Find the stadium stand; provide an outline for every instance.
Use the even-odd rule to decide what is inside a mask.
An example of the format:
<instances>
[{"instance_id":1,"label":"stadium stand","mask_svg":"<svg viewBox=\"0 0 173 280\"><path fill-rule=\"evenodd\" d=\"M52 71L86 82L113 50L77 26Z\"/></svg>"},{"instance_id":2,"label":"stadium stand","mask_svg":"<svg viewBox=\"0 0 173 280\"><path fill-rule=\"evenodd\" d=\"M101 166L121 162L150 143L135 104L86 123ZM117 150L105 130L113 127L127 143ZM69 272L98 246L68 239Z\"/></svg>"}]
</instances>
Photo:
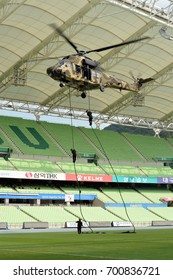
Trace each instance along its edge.
<instances>
[{"instance_id":1,"label":"stadium stand","mask_svg":"<svg viewBox=\"0 0 173 280\"><path fill-rule=\"evenodd\" d=\"M42 185L41 184L37 185L33 183L34 184L30 185L26 186L27 185L17 187L15 188L17 192L22 193L33 193L40 194L38 193L46 194L44 193L50 194L48 193L53 194L58 194L63 192L59 189L48 186Z\"/></svg>"},{"instance_id":2,"label":"stadium stand","mask_svg":"<svg viewBox=\"0 0 173 280\"><path fill-rule=\"evenodd\" d=\"M167 140L171 145L173 148L173 138L168 137Z\"/></svg>"},{"instance_id":3,"label":"stadium stand","mask_svg":"<svg viewBox=\"0 0 173 280\"><path fill-rule=\"evenodd\" d=\"M54 164L50 161L42 160L34 160L15 158L10 158L9 160L15 168L16 170L25 171L35 171L46 172L62 172L58 167L58 166Z\"/></svg>"},{"instance_id":4,"label":"stadium stand","mask_svg":"<svg viewBox=\"0 0 173 280\"><path fill-rule=\"evenodd\" d=\"M4 186L0 185L0 193L14 193L17 191L15 189L9 186L6 186L2 185Z\"/></svg>"},{"instance_id":5,"label":"stadium stand","mask_svg":"<svg viewBox=\"0 0 173 280\"><path fill-rule=\"evenodd\" d=\"M75 168L73 163L65 162L67 163L61 162L57 162L57 165L66 173L72 173L74 174L75 172L83 174L103 174L104 171L94 164L90 163L91 164L83 163L77 163L76 161Z\"/></svg>"},{"instance_id":6,"label":"stadium stand","mask_svg":"<svg viewBox=\"0 0 173 280\"><path fill-rule=\"evenodd\" d=\"M123 133L123 134L128 141L132 144L135 149L139 151L142 156L148 161L153 161L153 158L160 156L170 157L171 154L172 156L173 148L166 140L162 138L154 137L146 135L135 135L127 133Z\"/></svg>"},{"instance_id":7,"label":"stadium stand","mask_svg":"<svg viewBox=\"0 0 173 280\"><path fill-rule=\"evenodd\" d=\"M159 203L160 202L160 198L164 197L168 197L173 196L173 193L169 190L165 188L159 189L156 187L154 188L150 186L151 187L140 188L136 188L137 191L149 200L155 203Z\"/></svg>"},{"instance_id":8,"label":"stadium stand","mask_svg":"<svg viewBox=\"0 0 173 280\"><path fill-rule=\"evenodd\" d=\"M36 219L36 220L44 222L46 221L50 223L50 224L54 223L58 224L59 223L63 223L63 226L66 221L72 221L70 222L76 221L76 216L73 215L73 214L66 211L65 211L63 207L53 206L41 206L39 207L35 206L29 207L31 206L21 206L20 209L22 210L26 213L30 215Z\"/></svg>"},{"instance_id":9,"label":"stadium stand","mask_svg":"<svg viewBox=\"0 0 173 280\"><path fill-rule=\"evenodd\" d=\"M85 220L90 222L93 221L108 221L112 222L115 218L113 214L104 209L100 207L91 207L83 206L82 209L82 213L81 215L81 210L79 206L75 207L65 207L65 210L74 215L77 217L80 217L82 220L84 215L85 219Z\"/></svg>"},{"instance_id":10,"label":"stadium stand","mask_svg":"<svg viewBox=\"0 0 173 280\"><path fill-rule=\"evenodd\" d=\"M162 217L162 219L173 221L173 212L171 207L148 207L148 211L149 210L153 213L161 217Z\"/></svg>"},{"instance_id":11,"label":"stadium stand","mask_svg":"<svg viewBox=\"0 0 173 280\"><path fill-rule=\"evenodd\" d=\"M152 166L140 166L140 168L143 172L143 174L146 174L148 176L154 176L158 177L162 176L165 177L169 176L172 177L173 175L173 169L171 167L167 166L158 166L160 167L156 166L154 167Z\"/></svg>"},{"instance_id":12,"label":"stadium stand","mask_svg":"<svg viewBox=\"0 0 173 280\"><path fill-rule=\"evenodd\" d=\"M104 153L111 160L130 161L128 162L135 161L142 161L142 157L138 154L137 150L132 149L128 142L124 140L124 138L118 133L111 131L106 130L102 131L94 129L92 130L94 131L85 128L81 128L81 129L92 142L93 143L98 147L105 157Z\"/></svg>"},{"instance_id":13,"label":"stadium stand","mask_svg":"<svg viewBox=\"0 0 173 280\"><path fill-rule=\"evenodd\" d=\"M115 187L117 188L103 188L103 192L106 196L104 201L105 203L110 202L123 203L124 200L125 203L150 203L151 201L146 197L142 195L133 189L132 188L126 189L128 188L119 188ZM123 199L122 201L122 197Z\"/></svg>"},{"instance_id":14,"label":"stadium stand","mask_svg":"<svg viewBox=\"0 0 173 280\"><path fill-rule=\"evenodd\" d=\"M6 117L2 117L1 115L0 119L1 123L1 128L4 134L8 136L8 137L13 143L14 152L16 147L21 152L19 153L28 154L38 155L55 156L61 156L59 157L66 155L59 148L57 143L52 142L48 135L45 132L39 124L40 123L30 120L26 120L18 118Z\"/></svg>"},{"instance_id":15,"label":"stadium stand","mask_svg":"<svg viewBox=\"0 0 173 280\"><path fill-rule=\"evenodd\" d=\"M115 183L104 183L90 182L86 185L82 181L79 186L76 182L56 181L47 181L37 182L33 180L17 180L10 183L10 174L14 172L21 171L61 173L65 177L66 174L86 174L121 176L125 176L131 178L143 177L147 178L168 177L173 178L173 169L169 166L164 166L164 162L156 162L155 157L171 158L173 154L173 143L172 139L164 139L151 136L132 135L128 133L122 133L92 129L72 127L68 125L53 124L45 122L38 122L16 118L6 117L0 117L1 124L0 135L0 146L12 148L14 153L6 160L0 157L0 173L9 176L7 182L3 177L0 187L0 192L1 196L0 201L0 222L6 222L10 224L22 226L23 222L49 222L51 226L63 226L67 222L74 222L83 215L86 221L96 222L107 221L128 221L127 214L123 206L123 203L132 205L126 207L131 220L137 223L159 221L173 220L171 207L163 207L160 197L173 197L172 192L165 183L162 188L156 183L151 185L147 184L123 183L118 185ZM38 204L39 206L28 206L32 202L27 199L15 199L11 198L5 202L5 195L17 193L18 196L34 194L79 194L80 189L81 194L96 195L98 204L96 202L76 201L69 206L63 201L59 201L47 200ZM98 164L88 163L86 157L80 157L79 154L95 154L99 156ZM72 156L70 150L74 145L78 153L77 159L75 165L72 161ZM108 164L108 159L112 162ZM152 207L157 203L157 207ZM50 206L41 206L46 204ZM107 203L112 205L107 206Z\"/></svg>"},{"instance_id":16,"label":"stadium stand","mask_svg":"<svg viewBox=\"0 0 173 280\"><path fill-rule=\"evenodd\" d=\"M127 211L128 211L128 216L129 216L131 221L134 222L148 222L164 220L166 219L160 217L160 216L156 214L158 213L154 213L150 211L149 210L142 207L129 207ZM110 211L112 213L116 215L122 219L123 220L127 221L129 220L127 216L127 214L124 207L107 207L106 209Z\"/></svg>"},{"instance_id":17,"label":"stadium stand","mask_svg":"<svg viewBox=\"0 0 173 280\"><path fill-rule=\"evenodd\" d=\"M15 170L15 169L10 163L10 162L2 158L0 158L0 170Z\"/></svg>"},{"instance_id":18,"label":"stadium stand","mask_svg":"<svg viewBox=\"0 0 173 280\"><path fill-rule=\"evenodd\" d=\"M15 224L22 225L24 221L29 222L35 221L37 220L28 215L22 211L21 210L19 207L11 206L0 206L0 221L2 222L6 222L10 224Z\"/></svg>"},{"instance_id":19,"label":"stadium stand","mask_svg":"<svg viewBox=\"0 0 173 280\"><path fill-rule=\"evenodd\" d=\"M71 154L70 149L73 148L74 145L77 152L78 153L83 153L81 152L90 153L95 153L99 152L95 148L82 134L79 129L75 127L71 127L70 125L56 124L54 124L43 122L42 125L51 135L63 148L70 156Z\"/></svg>"},{"instance_id":20,"label":"stadium stand","mask_svg":"<svg viewBox=\"0 0 173 280\"><path fill-rule=\"evenodd\" d=\"M3 131L1 127L0 128L0 147L3 147L1 148L5 147L12 148L14 153L18 153L17 152L16 148L8 135ZM1 121L1 116L0 119Z\"/></svg>"},{"instance_id":21,"label":"stadium stand","mask_svg":"<svg viewBox=\"0 0 173 280\"><path fill-rule=\"evenodd\" d=\"M35 121L9 117L4 117L0 116L1 126L0 146L12 147L13 151L13 154L19 154L21 153L31 155L43 155L61 157L71 157L70 149L75 145L75 147L78 153L94 153L98 155L101 160L106 159L107 156L110 160L133 163L137 162L140 163L144 161L154 162L153 158L158 156L171 157L173 149L170 143L164 139L151 136L134 135L127 133L122 133L122 134L108 130L102 131L95 129L80 128L74 127L73 128L69 125L55 124L44 122L35 122ZM106 157L103 153L106 152ZM72 137L72 132L73 134L73 140Z\"/></svg>"},{"instance_id":22,"label":"stadium stand","mask_svg":"<svg viewBox=\"0 0 173 280\"><path fill-rule=\"evenodd\" d=\"M105 170L106 173L110 175L125 175L132 176L130 175L136 176L140 176L144 175L144 174L140 168L139 167L123 165L116 165L112 164L111 166L107 164L100 164L103 170Z\"/></svg>"},{"instance_id":23,"label":"stadium stand","mask_svg":"<svg viewBox=\"0 0 173 280\"><path fill-rule=\"evenodd\" d=\"M71 194L78 194L80 190L81 194L89 194L96 195L99 200L104 203L105 202L107 197L102 190L98 188L79 186L74 186L76 187L70 186L72 187L62 187L62 191L63 189L64 193Z\"/></svg>"}]
</instances>

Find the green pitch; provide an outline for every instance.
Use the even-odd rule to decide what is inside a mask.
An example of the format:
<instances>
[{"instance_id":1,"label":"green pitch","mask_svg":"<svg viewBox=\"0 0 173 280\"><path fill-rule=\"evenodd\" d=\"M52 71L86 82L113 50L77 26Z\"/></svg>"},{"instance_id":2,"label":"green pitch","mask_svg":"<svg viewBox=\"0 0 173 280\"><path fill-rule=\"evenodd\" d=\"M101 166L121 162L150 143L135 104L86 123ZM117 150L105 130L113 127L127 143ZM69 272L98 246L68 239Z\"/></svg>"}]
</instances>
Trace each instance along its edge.
<instances>
[{"instance_id":1,"label":"green pitch","mask_svg":"<svg viewBox=\"0 0 173 280\"><path fill-rule=\"evenodd\" d=\"M56 232L50 233L39 233L0 234L0 259L3 260L110 260L108 259L117 260L141 260L139 259L148 260L173 260L173 229L153 229L151 230L139 230L135 233L125 233L122 231L111 231L88 233L84 233L80 235L75 232L70 232L60 233Z\"/></svg>"}]
</instances>

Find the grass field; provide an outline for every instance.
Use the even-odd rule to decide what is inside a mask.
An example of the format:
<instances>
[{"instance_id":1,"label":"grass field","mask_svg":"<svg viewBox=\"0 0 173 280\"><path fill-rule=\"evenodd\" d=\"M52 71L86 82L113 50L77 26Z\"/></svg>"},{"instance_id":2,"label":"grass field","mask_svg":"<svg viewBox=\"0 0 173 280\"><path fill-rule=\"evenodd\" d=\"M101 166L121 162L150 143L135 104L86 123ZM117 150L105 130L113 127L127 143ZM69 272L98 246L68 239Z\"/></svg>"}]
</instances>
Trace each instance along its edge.
<instances>
[{"instance_id":1,"label":"grass field","mask_svg":"<svg viewBox=\"0 0 173 280\"><path fill-rule=\"evenodd\" d=\"M57 232L49 233L36 233L0 234L0 259L3 260L110 260L141 260L139 259L148 260L173 260L173 229L154 229L152 230L139 230L135 233L125 233L122 231L109 231L99 233L83 234L79 235L75 232L69 232L61 233Z\"/></svg>"}]
</instances>

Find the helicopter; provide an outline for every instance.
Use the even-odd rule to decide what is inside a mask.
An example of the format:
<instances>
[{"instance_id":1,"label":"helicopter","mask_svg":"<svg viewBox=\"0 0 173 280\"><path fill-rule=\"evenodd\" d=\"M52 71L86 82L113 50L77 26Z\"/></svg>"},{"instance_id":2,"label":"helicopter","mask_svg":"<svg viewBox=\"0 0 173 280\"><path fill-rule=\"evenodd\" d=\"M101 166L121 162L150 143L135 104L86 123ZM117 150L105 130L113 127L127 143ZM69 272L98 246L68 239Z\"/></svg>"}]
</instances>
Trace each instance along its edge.
<instances>
[{"instance_id":1,"label":"helicopter","mask_svg":"<svg viewBox=\"0 0 173 280\"><path fill-rule=\"evenodd\" d=\"M101 68L98 62L85 55L95 52L100 52L114 48L138 42L144 40L151 38L149 37L144 37L128 41L113 45L92 50L84 51L79 50L75 44L66 36L56 24L49 24L53 29L69 43L76 52L75 54L71 54L64 57L59 62L54 65L47 68L47 74L53 79L59 82L60 87L68 86L78 90L81 94L81 98L86 98L87 91L96 89L100 89L101 92L104 92L105 88L113 88L121 90L125 90L134 92L138 92L143 84L153 80L152 78L143 79L141 78L133 78L135 83L131 84L122 80L116 78L105 71Z\"/></svg>"}]
</instances>

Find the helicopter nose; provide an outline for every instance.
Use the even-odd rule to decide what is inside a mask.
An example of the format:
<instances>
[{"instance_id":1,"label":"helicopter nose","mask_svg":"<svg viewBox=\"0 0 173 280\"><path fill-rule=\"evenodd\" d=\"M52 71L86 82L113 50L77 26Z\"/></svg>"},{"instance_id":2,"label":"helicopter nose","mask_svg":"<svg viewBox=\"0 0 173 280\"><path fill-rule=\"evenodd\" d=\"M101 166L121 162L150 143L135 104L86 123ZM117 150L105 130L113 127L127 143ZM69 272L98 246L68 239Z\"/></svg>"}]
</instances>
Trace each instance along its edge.
<instances>
[{"instance_id":1,"label":"helicopter nose","mask_svg":"<svg viewBox=\"0 0 173 280\"><path fill-rule=\"evenodd\" d=\"M47 68L47 73L51 78L52 74L52 67L48 67L50 68Z\"/></svg>"},{"instance_id":2,"label":"helicopter nose","mask_svg":"<svg viewBox=\"0 0 173 280\"><path fill-rule=\"evenodd\" d=\"M62 73L62 69L58 68L56 71L57 74L61 75Z\"/></svg>"}]
</instances>

